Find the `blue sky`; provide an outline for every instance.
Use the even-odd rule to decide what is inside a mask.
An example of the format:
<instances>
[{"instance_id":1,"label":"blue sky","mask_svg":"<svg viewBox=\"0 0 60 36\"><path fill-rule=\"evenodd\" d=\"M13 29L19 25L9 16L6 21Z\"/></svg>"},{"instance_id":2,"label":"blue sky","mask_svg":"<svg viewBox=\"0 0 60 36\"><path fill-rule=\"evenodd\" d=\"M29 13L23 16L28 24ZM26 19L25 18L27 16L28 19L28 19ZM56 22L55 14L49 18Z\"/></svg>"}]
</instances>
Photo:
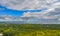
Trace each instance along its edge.
<instances>
[{"instance_id":1,"label":"blue sky","mask_svg":"<svg viewBox=\"0 0 60 36\"><path fill-rule=\"evenodd\" d=\"M0 0L0 9L2 9L2 10L0 10L0 15L22 16L24 12L39 12L48 8L47 7L46 8L43 1L43 5L41 4L41 5L39 5L38 0L35 1L35 0L32 1L32 0L30 1L30 0L24 1L24 0L18 0L18 1L17 0L14 0L12 1L12 0L8 0L8 1L7 0ZM21 1L21 3L19 1ZM42 6L44 6L43 8ZM27 2L27 5L26 2ZM23 4L22 3L23 2ZM31 2L29 3L29 2ZM17 5L19 5L17 6ZM17 2L16 2L17 1ZM24 2L23 2L24 1ZM31 3L31 4L30 4ZM22 5L21 4L22 4ZM24 4L24 5L23 4ZM38 6L37 6L38 5ZM41 5L42 5L42 6ZM41 6L41 7L40 6Z\"/></svg>"},{"instance_id":2,"label":"blue sky","mask_svg":"<svg viewBox=\"0 0 60 36\"><path fill-rule=\"evenodd\" d=\"M6 15L17 16L21 16L23 13L23 11L13 10L5 8L7 7L0 6L0 8L3 10L0 10L0 15Z\"/></svg>"},{"instance_id":3,"label":"blue sky","mask_svg":"<svg viewBox=\"0 0 60 36\"><path fill-rule=\"evenodd\" d=\"M60 24L60 0L39 0L41 1L37 0L24 0L26 1L22 0L7 0L9 1L5 0L0 0L0 18L1 18L0 21L21 21L27 23L39 23L50 24L54 23L53 24L59 23L57 24ZM8 16L14 16L12 17L7 17ZM19 18L12 18L14 17L18 17ZM3 17L1 17L2 15ZM6 17L4 17L5 15ZM22 2L19 2L20 1ZM20 16L21 17L19 17L19 16Z\"/></svg>"},{"instance_id":4,"label":"blue sky","mask_svg":"<svg viewBox=\"0 0 60 36\"><path fill-rule=\"evenodd\" d=\"M17 16L22 16L24 12L40 12L42 10L15 10L9 9L5 7L0 5L0 9L3 9L1 10L0 11L0 15L6 15Z\"/></svg>"}]
</instances>

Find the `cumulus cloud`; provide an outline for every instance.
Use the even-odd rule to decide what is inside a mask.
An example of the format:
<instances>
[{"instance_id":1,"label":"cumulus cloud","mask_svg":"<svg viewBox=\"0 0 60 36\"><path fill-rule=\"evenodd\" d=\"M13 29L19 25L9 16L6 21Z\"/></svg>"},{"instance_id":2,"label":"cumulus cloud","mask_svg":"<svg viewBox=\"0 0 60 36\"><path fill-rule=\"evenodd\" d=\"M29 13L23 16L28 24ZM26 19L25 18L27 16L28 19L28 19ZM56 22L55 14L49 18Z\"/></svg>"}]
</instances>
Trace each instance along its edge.
<instances>
[{"instance_id":1,"label":"cumulus cloud","mask_svg":"<svg viewBox=\"0 0 60 36\"><path fill-rule=\"evenodd\" d=\"M32 10L36 9L37 10L41 10L51 7L51 5L57 2L59 0L0 0L0 5L4 6L9 9L20 10Z\"/></svg>"},{"instance_id":2,"label":"cumulus cloud","mask_svg":"<svg viewBox=\"0 0 60 36\"><path fill-rule=\"evenodd\" d=\"M50 24L60 24L60 3L59 2L54 4L53 4L51 8L50 9L39 12L30 12L24 13L22 17L31 17L25 21L32 23L37 23Z\"/></svg>"},{"instance_id":3,"label":"cumulus cloud","mask_svg":"<svg viewBox=\"0 0 60 36\"><path fill-rule=\"evenodd\" d=\"M5 17L2 17L7 21L14 21L12 20L16 21L20 21L21 23L21 21L25 23L36 23L49 24L60 24L60 4L59 0L0 0L0 4L3 6L4 6L9 9L19 10L23 10L24 8L24 10L29 9L30 10L34 9L38 10L36 9L41 10L43 10L44 11L38 12L24 12L22 16L17 18L7 17L9 18ZM45 10L42 9L47 9ZM42 6L42 4L43 4L43 5Z\"/></svg>"}]
</instances>

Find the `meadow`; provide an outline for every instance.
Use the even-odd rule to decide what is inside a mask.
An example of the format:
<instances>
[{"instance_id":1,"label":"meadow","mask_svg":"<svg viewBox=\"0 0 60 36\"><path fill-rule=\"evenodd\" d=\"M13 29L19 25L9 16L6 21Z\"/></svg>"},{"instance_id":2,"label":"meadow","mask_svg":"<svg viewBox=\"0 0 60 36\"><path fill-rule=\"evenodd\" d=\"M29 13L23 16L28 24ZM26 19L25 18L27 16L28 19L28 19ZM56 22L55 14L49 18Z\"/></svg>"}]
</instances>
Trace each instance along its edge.
<instances>
[{"instance_id":1,"label":"meadow","mask_svg":"<svg viewBox=\"0 0 60 36\"><path fill-rule=\"evenodd\" d=\"M12 24L2 23L4 24L0 23L0 33L4 34L2 35L5 36L60 36L60 24Z\"/></svg>"}]
</instances>

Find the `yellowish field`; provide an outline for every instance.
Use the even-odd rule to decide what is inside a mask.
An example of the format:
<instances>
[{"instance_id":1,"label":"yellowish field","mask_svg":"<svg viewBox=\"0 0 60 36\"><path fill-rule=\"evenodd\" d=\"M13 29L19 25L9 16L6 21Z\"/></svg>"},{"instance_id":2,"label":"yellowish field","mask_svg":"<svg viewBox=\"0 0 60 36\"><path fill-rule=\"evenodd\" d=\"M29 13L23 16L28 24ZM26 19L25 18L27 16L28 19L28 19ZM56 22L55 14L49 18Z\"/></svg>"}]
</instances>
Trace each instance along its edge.
<instances>
[{"instance_id":1,"label":"yellowish field","mask_svg":"<svg viewBox=\"0 0 60 36\"><path fill-rule=\"evenodd\" d=\"M60 30L36 30L31 32L25 33L27 32L23 33L19 33L18 36L60 36ZM16 36L18 35L13 35Z\"/></svg>"}]
</instances>

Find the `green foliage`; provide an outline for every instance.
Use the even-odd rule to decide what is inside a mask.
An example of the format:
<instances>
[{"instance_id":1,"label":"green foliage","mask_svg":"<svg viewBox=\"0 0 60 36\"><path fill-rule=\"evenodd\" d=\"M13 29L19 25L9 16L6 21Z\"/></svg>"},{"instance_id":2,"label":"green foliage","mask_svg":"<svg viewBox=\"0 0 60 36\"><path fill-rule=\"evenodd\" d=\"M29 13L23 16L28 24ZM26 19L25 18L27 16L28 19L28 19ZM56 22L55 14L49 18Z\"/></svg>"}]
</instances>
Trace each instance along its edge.
<instances>
[{"instance_id":1,"label":"green foliage","mask_svg":"<svg viewBox=\"0 0 60 36\"><path fill-rule=\"evenodd\" d=\"M60 36L60 25L58 24L0 24L0 33L4 34L2 35L5 36Z\"/></svg>"}]
</instances>

